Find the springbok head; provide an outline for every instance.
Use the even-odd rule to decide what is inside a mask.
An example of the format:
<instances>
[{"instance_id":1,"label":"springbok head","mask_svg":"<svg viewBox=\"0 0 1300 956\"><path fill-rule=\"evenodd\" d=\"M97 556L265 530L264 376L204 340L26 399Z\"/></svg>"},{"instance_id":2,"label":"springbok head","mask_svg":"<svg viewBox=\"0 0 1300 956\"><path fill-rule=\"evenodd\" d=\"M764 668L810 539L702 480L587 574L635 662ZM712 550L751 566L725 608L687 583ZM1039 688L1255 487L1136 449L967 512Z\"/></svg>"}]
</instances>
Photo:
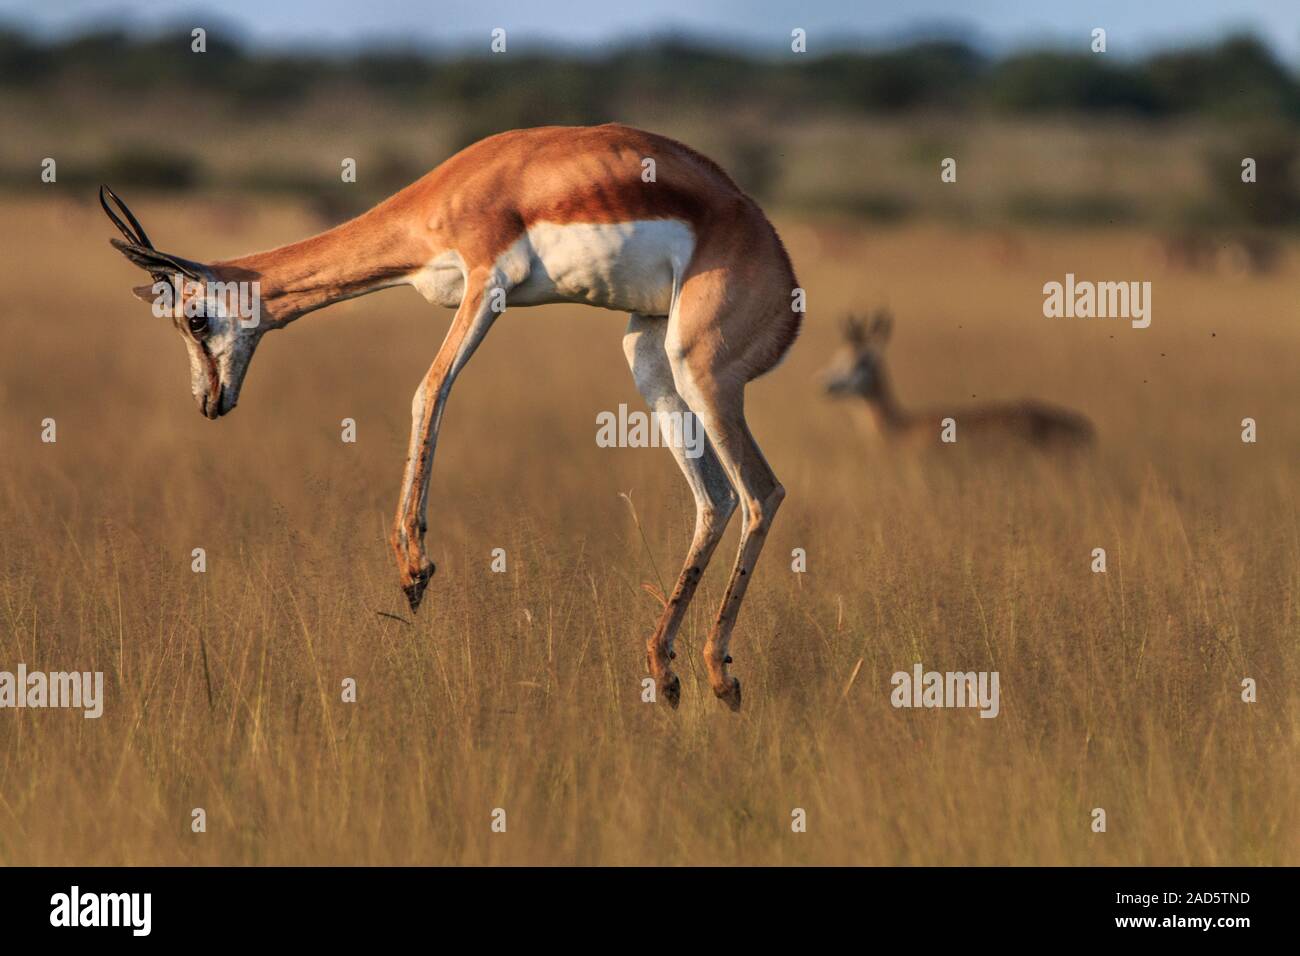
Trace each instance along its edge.
<instances>
[{"instance_id":1,"label":"springbok head","mask_svg":"<svg viewBox=\"0 0 1300 956\"><path fill-rule=\"evenodd\" d=\"M844 343L823 373L822 380L827 393L834 396L855 395L870 399L878 395L884 386L883 351L892 333L893 320L888 310L880 308L866 321L855 315L848 316L843 324Z\"/></svg>"},{"instance_id":2,"label":"springbok head","mask_svg":"<svg viewBox=\"0 0 1300 956\"><path fill-rule=\"evenodd\" d=\"M109 240L129 260L152 275L153 283L132 289L138 298L153 305L156 316L170 317L188 351L191 369L191 390L202 414L212 421L234 409L254 350L269 324L262 321L258 284L239 281L238 274L225 275L215 267L158 251L126 204L107 187L101 185L99 197L103 209L126 240ZM110 198L126 221L109 206Z\"/></svg>"}]
</instances>

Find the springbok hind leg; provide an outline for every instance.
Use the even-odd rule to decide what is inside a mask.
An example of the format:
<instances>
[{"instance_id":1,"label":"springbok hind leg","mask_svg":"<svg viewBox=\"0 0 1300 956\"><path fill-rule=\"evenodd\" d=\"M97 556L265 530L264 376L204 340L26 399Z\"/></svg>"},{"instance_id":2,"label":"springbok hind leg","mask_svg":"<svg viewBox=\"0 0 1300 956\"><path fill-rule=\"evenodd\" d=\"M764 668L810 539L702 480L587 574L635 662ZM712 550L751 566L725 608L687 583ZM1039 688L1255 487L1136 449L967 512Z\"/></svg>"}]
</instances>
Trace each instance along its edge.
<instances>
[{"instance_id":1,"label":"springbok hind leg","mask_svg":"<svg viewBox=\"0 0 1300 956\"><path fill-rule=\"evenodd\" d=\"M741 707L740 682L726 672L732 659L728 652L730 639L748 585L774 516L785 495L784 490L764 458L745 421L743 407L743 385L731 385L725 376L699 373L691 369L690 356L672 362L678 389L704 425L705 430L732 485L739 491L743 520L737 556L718 613L704 648L704 657L712 687L717 697L735 712Z\"/></svg>"},{"instance_id":2,"label":"springbok hind leg","mask_svg":"<svg viewBox=\"0 0 1300 956\"><path fill-rule=\"evenodd\" d=\"M674 440L668 444L695 497L696 513L694 535L683 567L647 645L647 663L660 695L675 708L680 702L680 681L671 668L675 638L703 572L723 534L737 503L736 495L706 437L696 432L701 444L691 449ZM653 413L660 417L661 434L676 438L669 423L685 423L691 412L683 398L677 393L664 344L668 320L633 315L624 338L624 349L638 389Z\"/></svg>"}]
</instances>

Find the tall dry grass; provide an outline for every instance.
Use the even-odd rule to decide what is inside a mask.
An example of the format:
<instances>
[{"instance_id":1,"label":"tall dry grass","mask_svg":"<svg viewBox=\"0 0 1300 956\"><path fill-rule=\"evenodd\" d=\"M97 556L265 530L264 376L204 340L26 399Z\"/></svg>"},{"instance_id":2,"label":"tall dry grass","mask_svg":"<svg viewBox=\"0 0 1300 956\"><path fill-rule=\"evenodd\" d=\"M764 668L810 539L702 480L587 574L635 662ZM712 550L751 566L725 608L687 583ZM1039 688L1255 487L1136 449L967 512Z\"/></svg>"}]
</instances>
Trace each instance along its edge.
<instances>
[{"instance_id":1,"label":"tall dry grass","mask_svg":"<svg viewBox=\"0 0 1300 956\"><path fill-rule=\"evenodd\" d=\"M439 570L420 615L408 626L376 612L406 615L385 542L404 455L409 399L448 322L407 289L339 305L264 340L237 412L214 425L193 409L182 345L127 292L140 277L106 245L110 230L92 205L34 200L8 205L0 316L0 668L104 670L109 690L100 721L61 711L0 711L0 864L700 864L1297 864L1295 696L1300 586L1295 268L1265 279L1164 274L1141 234L1022 233L1019 258L983 234L936 229L858 232L781 223L811 302L806 331L784 366L749 389L751 425L789 492L732 641L746 707L733 716L712 698L698 657L736 540L733 528L705 578L678 645L684 700L679 712L640 703L644 642L658 607L640 585L675 575L693 526L689 494L665 451L596 448L596 412L639 403L622 358L620 315L563 307L508 312L457 385L444 424L431 494L429 548ZM887 301L899 319L891 359L903 400L919 406L1035 395L1086 411L1101 432L1097 455L1074 465L950 456L895 459L853 429L852 408L824 401L812 377L834 346L841 309ZM253 207L220 221L202 202L136 203L158 245L193 258L229 255L297 238L314 226L291 208ZM1082 277L1155 280L1153 326L1043 319L1040 286L1070 270ZM997 669L1002 715L892 709L889 676L918 662L938 670ZM630 492L650 545L647 551L619 492ZM1239 441L1244 416L1259 420L1258 444ZM1108 573L1089 572L1092 548L1108 550ZM358 444L340 442L341 418L358 421ZM1090 832L1091 808L1107 809L1108 833ZM208 573L190 572L191 548L206 548ZM1259 703L1240 701L1242 678L1258 680ZM508 573L489 572L494 547L507 549ZM57 419L57 444L39 442L44 417ZM190 832L193 807L206 808L208 833ZM793 807L808 811L808 833L791 833ZM358 680L359 702L340 701L343 678ZM808 573L790 572L794 547L807 549ZM489 831L493 808L506 808L507 833Z\"/></svg>"}]
</instances>

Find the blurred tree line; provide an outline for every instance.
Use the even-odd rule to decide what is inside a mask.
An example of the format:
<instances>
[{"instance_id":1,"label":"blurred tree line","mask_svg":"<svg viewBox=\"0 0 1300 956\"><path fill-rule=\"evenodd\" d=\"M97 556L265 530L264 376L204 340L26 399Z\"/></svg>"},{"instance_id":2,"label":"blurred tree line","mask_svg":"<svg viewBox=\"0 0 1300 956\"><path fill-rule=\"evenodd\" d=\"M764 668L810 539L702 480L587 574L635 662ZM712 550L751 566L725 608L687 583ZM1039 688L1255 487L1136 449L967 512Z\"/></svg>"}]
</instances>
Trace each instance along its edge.
<instances>
[{"instance_id":1,"label":"blurred tree line","mask_svg":"<svg viewBox=\"0 0 1300 956\"><path fill-rule=\"evenodd\" d=\"M776 132L798 119L953 117L1030 118L1069 115L1149 123L1190 118L1225 131L1248 129L1263 166L1289 174L1265 177L1249 193L1237 190L1235 135L1226 135L1198 161L1218 191L1182 218L1278 225L1299 221L1300 77L1255 36L1232 36L1212 45L1157 52L1139 60L1042 48L995 57L954 40L918 42L891 48L767 58L670 36L595 52L514 49L508 54L372 49L351 53L249 49L230 31L210 26L203 55L192 53L189 25L145 36L110 29L50 42L0 27L0 122L7 102L72 102L77 91L94 91L98 111L108 99L141 110L161 101L223 106L251 119L291 124L296 105L340 94L407 113L438 108L454 117L448 145L458 148L499 130L538 125L626 120L648 104L668 118L694 110L718 118L713 153L742 185L761 198L770 198L785 161ZM208 175L205 157L179 137L171 149L165 142L115 147L97 170L70 171L69 175L165 188L186 188ZM1013 217L1118 220L1127 201L1113 196L1056 197L1032 194L1009 200ZM347 203L374 199L411 181L428 168L426 158L410 159L393 148L369 167L367 196L348 196ZM269 170L231 183L246 190L289 190L337 203L339 192L290 170ZM876 218L897 218L907 211L896 190L831 193L833 204ZM27 176L2 170L4 183Z\"/></svg>"},{"instance_id":2,"label":"blurred tree line","mask_svg":"<svg viewBox=\"0 0 1300 956\"><path fill-rule=\"evenodd\" d=\"M886 50L763 59L670 37L595 55L549 52L438 55L388 49L339 56L315 52L251 52L218 30L208 33L206 54L191 54L189 28L143 38L109 30L47 44L10 29L0 29L0 86L13 90L64 81L127 93L157 86L230 98L254 106L300 100L321 83L347 83L391 100L454 99L495 129L547 122L591 123L607 120L621 101L649 93L665 104L703 100L722 106L754 105L769 113L803 108L884 114L919 109L1031 113L1049 111L1111 112L1153 117L1200 113L1230 117L1266 115L1300 120L1300 80L1264 43L1251 36L1233 36L1214 46L1157 53L1131 62L1108 55L1039 50L994 59L956 40L923 42Z\"/></svg>"}]
</instances>

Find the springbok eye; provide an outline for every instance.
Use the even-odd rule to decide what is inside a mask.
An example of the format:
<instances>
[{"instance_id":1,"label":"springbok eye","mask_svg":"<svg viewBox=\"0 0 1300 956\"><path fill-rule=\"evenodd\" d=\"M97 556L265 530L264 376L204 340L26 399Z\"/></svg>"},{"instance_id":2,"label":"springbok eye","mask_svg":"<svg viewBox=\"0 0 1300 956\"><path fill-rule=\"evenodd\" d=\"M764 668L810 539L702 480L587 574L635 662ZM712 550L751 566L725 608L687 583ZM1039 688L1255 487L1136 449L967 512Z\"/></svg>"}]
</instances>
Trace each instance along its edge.
<instances>
[{"instance_id":1,"label":"springbok eye","mask_svg":"<svg viewBox=\"0 0 1300 956\"><path fill-rule=\"evenodd\" d=\"M199 337L206 335L208 328L208 319L206 314L193 315L188 317L187 322L189 330L194 336Z\"/></svg>"}]
</instances>

